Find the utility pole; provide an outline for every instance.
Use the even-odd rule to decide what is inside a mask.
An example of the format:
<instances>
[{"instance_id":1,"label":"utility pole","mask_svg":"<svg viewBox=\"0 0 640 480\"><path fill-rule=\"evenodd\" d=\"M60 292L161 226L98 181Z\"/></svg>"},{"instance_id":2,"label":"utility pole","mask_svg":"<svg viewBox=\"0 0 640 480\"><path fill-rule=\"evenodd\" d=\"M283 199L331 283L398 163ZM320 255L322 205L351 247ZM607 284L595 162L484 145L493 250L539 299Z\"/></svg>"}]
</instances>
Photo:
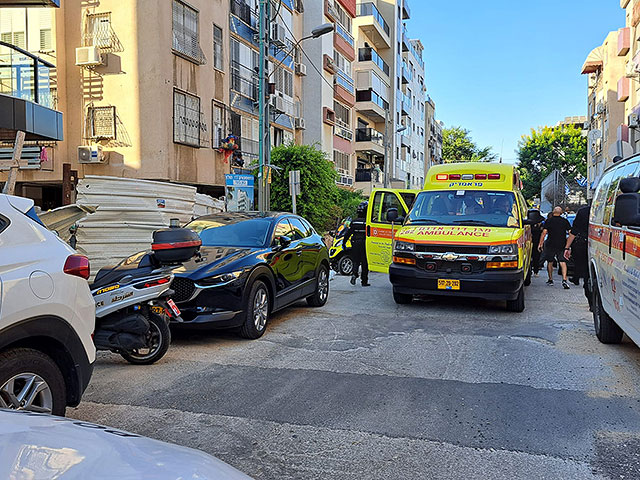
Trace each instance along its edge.
<instances>
[{"instance_id":1,"label":"utility pole","mask_svg":"<svg viewBox=\"0 0 640 480\"><path fill-rule=\"evenodd\" d=\"M17 131L16 136L10 169L7 180L4 186L2 193L12 195L15 193L15 186L18 174L19 166L19 162L21 158L25 136L25 132L21 131Z\"/></svg>"},{"instance_id":2,"label":"utility pole","mask_svg":"<svg viewBox=\"0 0 640 480\"><path fill-rule=\"evenodd\" d=\"M259 82L258 94L259 120L259 162L258 185L258 207L260 212L264 212L270 210L270 191L268 181L270 165L270 122L268 76L268 63L271 25L271 14L270 10L271 0L260 0L259 7Z\"/></svg>"}]
</instances>

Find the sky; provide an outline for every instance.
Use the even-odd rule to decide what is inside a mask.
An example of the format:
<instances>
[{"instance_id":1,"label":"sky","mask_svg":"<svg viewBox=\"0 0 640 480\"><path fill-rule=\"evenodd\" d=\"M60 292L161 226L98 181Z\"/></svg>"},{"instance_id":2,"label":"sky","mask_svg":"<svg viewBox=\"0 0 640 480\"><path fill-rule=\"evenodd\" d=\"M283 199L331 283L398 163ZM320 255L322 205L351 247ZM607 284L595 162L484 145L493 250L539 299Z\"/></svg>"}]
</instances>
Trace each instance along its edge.
<instances>
[{"instance_id":1,"label":"sky","mask_svg":"<svg viewBox=\"0 0 640 480\"><path fill-rule=\"evenodd\" d=\"M410 0L411 18L407 24L410 38L420 38L425 47L424 55L428 93L436 103L436 117L448 126L461 126L471 131L472 138L480 147L491 146L496 154L502 155L505 162L515 162L518 140L532 128L547 125L554 125L568 116L587 115L587 78L579 73L589 51L602 44L608 32L625 26L625 13L617 0Z\"/></svg>"}]
</instances>

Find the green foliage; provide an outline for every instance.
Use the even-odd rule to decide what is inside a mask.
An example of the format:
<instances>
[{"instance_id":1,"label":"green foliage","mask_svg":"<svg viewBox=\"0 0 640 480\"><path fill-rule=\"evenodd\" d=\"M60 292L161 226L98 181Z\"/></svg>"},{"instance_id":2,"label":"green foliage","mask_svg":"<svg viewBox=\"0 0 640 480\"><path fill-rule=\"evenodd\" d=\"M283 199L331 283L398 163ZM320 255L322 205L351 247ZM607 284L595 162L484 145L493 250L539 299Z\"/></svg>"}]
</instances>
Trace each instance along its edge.
<instances>
[{"instance_id":1,"label":"green foliage","mask_svg":"<svg viewBox=\"0 0 640 480\"><path fill-rule=\"evenodd\" d=\"M289 171L294 170L300 170L301 186L301 194L297 196L297 213L311 222L318 231L323 232L332 228L345 216L351 215L357 206L363 199L360 192L353 192L339 188L336 184L337 174L332 163L326 158L326 154L314 146L302 145L288 145L273 148L271 152L271 164L282 168L277 173L273 171L271 187L271 209L275 211L292 211L292 201L289 192Z\"/></svg>"},{"instance_id":2,"label":"green foliage","mask_svg":"<svg viewBox=\"0 0 640 480\"><path fill-rule=\"evenodd\" d=\"M574 126L565 126L561 128L542 127L537 130L532 129L530 135L523 135L519 143L518 157L519 165L519 170L524 186L523 194L530 200L540 195L542 181L556 169L560 170L564 177L569 181L579 176L585 177L587 173L587 140L580 129Z\"/></svg>"},{"instance_id":3,"label":"green foliage","mask_svg":"<svg viewBox=\"0 0 640 480\"><path fill-rule=\"evenodd\" d=\"M472 139L470 135L470 131L459 126L443 129L443 158L445 163L470 162L488 162L496 159L497 155L491 151L492 147L479 148Z\"/></svg>"}]
</instances>

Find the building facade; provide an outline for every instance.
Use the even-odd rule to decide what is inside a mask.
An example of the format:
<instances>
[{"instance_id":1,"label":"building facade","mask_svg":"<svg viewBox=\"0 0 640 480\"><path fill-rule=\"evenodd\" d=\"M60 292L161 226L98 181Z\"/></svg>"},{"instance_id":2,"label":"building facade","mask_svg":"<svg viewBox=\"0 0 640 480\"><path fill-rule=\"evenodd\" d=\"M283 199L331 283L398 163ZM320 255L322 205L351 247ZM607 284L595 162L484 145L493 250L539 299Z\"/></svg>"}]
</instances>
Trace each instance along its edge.
<instances>
[{"instance_id":1,"label":"building facade","mask_svg":"<svg viewBox=\"0 0 640 480\"><path fill-rule=\"evenodd\" d=\"M442 152L443 134L442 136L443 124L436 119L436 105L432 98L428 95L425 105L425 136L426 140L424 145L425 151L425 179L426 173L431 166L443 163Z\"/></svg>"}]
</instances>

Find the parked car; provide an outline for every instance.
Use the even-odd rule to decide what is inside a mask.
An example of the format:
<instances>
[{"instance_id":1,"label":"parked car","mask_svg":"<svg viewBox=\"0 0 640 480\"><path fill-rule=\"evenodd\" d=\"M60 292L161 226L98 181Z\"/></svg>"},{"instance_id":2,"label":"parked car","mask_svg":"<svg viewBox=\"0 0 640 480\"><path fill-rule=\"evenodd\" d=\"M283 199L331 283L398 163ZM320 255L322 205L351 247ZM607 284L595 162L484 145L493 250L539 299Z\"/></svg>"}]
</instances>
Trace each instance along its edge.
<instances>
[{"instance_id":1,"label":"parked car","mask_svg":"<svg viewBox=\"0 0 640 480\"><path fill-rule=\"evenodd\" d=\"M328 250L321 237L304 218L286 213L221 213L198 218L185 226L199 233L202 241L200 257L191 260L176 270L172 287L175 292L174 299L182 311L183 325L196 325L214 328L238 328L244 338L258 338L264 333L270 314L304 298L310 306L321 307L326 303L329 293L329 263Z\"/></svg>"},{"instance_id":2,"label":"parked car","mask_svg":"<svg viewBox=\"0 0 640 480\"><path fill-rule=\"evenodd\" d=\"M0 407L29 410L64 415L66 406L77 406L91 376L96 351L91 337L95 324L95 305L88 286L89 260L76 252L41 224L34 210L33 200L0 194Z\"/></svg>"},{"instance_id":3,"label":"parked car","mask_svg":"<svg viewBox=\"0 0 640 480\"><path fill-rule=\"evenodd\" d=\"M0 409L0 478L7 479L30 478L42 480L87 479L98 480L115 479L149 479L160 480L187 479L246 480L251 478L216 458L199 451L162 442L117 429L87 422L30 412L22 412Z\"/></svg>"}]
</instances>

